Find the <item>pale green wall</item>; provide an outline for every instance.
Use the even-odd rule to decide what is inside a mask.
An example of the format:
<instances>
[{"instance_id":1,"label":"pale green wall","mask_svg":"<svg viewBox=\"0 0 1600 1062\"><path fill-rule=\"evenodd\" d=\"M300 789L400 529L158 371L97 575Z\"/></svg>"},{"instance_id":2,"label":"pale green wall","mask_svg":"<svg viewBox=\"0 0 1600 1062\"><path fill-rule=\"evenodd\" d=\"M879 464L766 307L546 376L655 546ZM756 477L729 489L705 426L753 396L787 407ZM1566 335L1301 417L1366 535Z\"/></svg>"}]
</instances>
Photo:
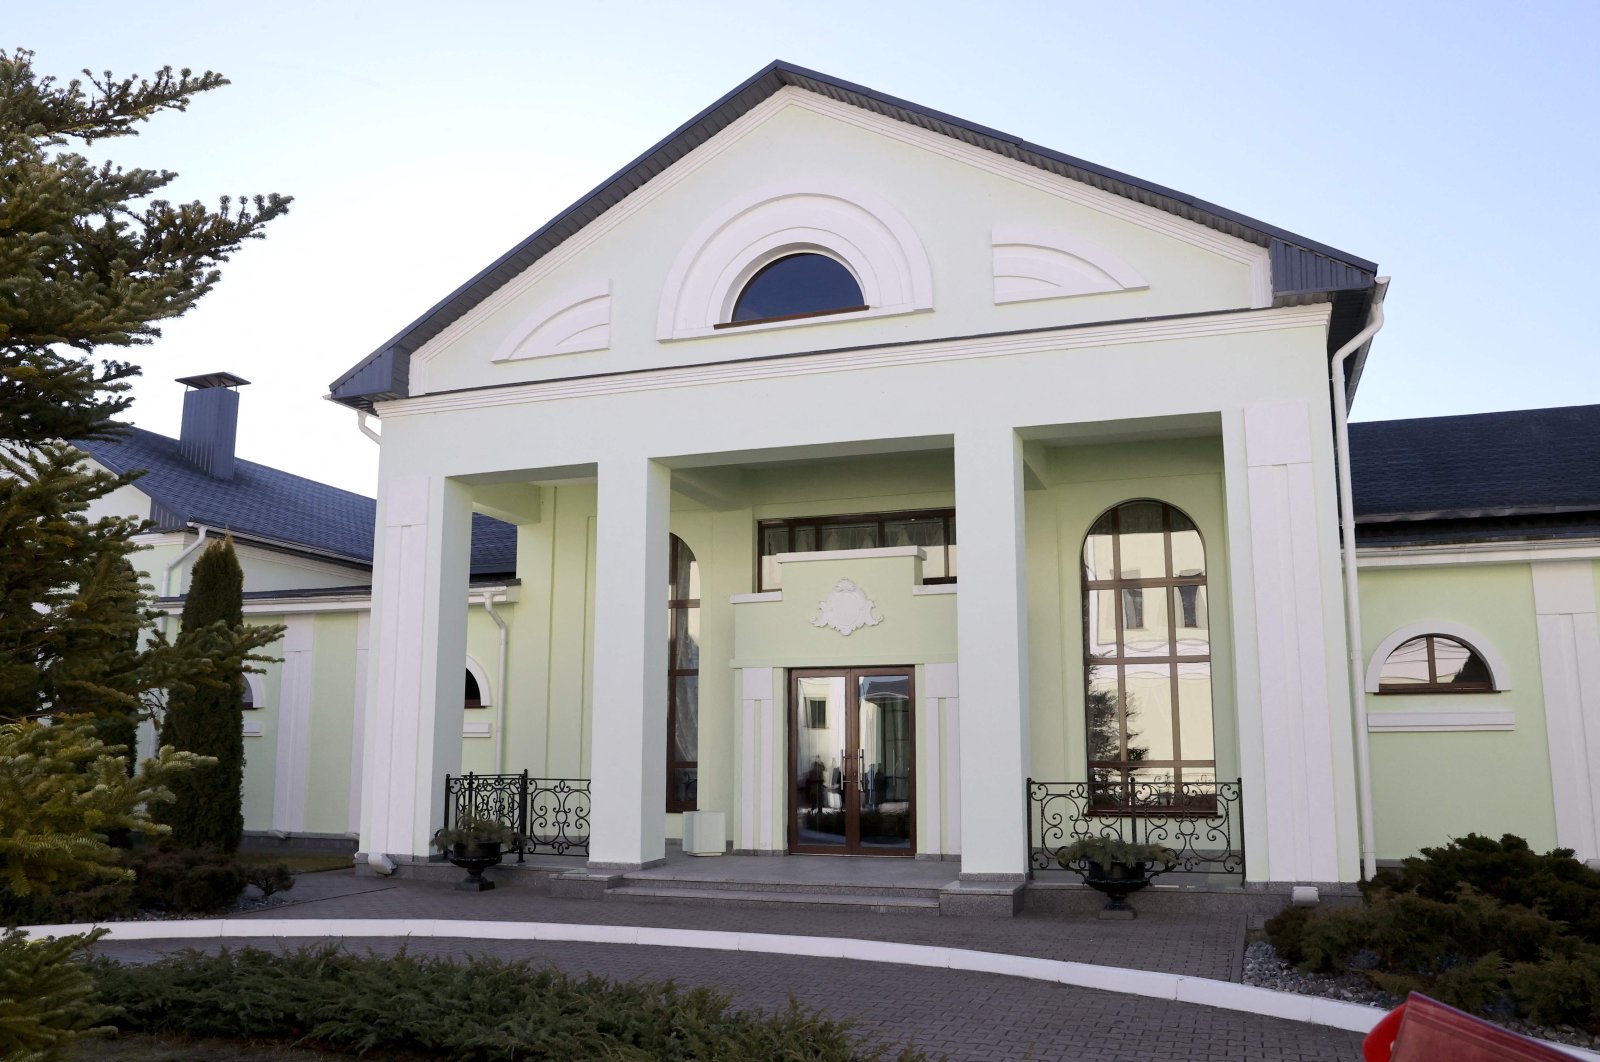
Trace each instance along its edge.
<instances>
[{"instance_id":1,"label":"pale green wall","mask_svg":"<svg viewBox=\"0 0 1600 1062\"><path fill-rule=\"evenodd\" d=\"M1217 777L1228 780L1238 777L1232 626L1221 441L1215 437L1062 447L1047 449L1048 488L1027 493L1030 688L1031 770L1035 778L1054 781L1083 780L1086 775L1083 660L1081 549L1089 528L1102 512L1124 501L1148 497L1169 503L1188 514L1200 531L1206 551Z\"/></svg>"},{"instance_id":2,"label":"pale green wall","mask_svg":"<svg viewBox=\"0 0 1600 1062\"><path fill-rule=\"evenodd\" d=\"M1511 673L1511 690L1492 694L1367 694L1367 708L1372 717L1395 711L1465 711L1493 708L1515 712L1514 731L1371 733L1371 748L1377 847L1379 858L1399 858L1472 831L1495 837L1507 832L1522 836L1537 850L1554 847L1556 835L1531 574L1528 564L1462 564L1423 568L1363 568L1359 581L1364 660L1369 666L1376 647L1388 634L1407 625L1445 620L1476 630L1504 657Z\"/></svg>"},{"instance_id":3,"label":"pale green wall","mask_svg":"<svg viewBox=\"0 0 1600 1062\"><path fill-rule=\"evenodd\" d=\"M355 674L357 614L348 612L329 612L314 615L309 744L310 763L308 768L304 828L305 832L341 834L349 831L349 782L351 769L356 678Z\"/></svg>"},{"instance_id":4,"label":"pale green wall","mask_svg":"<svg viewBox=\"0 0 1600 1062\"><path fill-rule=\"evenodd\" d=\"M272 828L273 798L277 757L278 723L278 708L281 696L281 663L264 664L264 673L254 676L262 690L263 706L248 713L248 721L261 724L261 735L244 737L245 766L243 792L244 829L251 831L264 831ZM246 621L256 625L281 624L285 619L280 615L251 615ZM263 655L282 658L282 639L262 649ZM354 658L352 653L347 667L353 672Z\"/></svg>"}]
</instances>

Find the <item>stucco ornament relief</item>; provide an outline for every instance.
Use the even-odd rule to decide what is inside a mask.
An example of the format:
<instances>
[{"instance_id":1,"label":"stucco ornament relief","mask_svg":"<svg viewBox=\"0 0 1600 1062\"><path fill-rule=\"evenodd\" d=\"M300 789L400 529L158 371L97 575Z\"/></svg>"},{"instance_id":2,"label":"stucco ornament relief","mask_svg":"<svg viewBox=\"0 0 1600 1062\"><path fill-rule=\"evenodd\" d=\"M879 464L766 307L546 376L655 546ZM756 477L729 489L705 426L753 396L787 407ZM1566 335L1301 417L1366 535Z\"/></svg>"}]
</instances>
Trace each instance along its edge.
<instances>
[{"instance_id":1,"label":"stucco ornament relief","mask_svg":"<svg viewBox=\"0 0 1600 1062\"><path fill-rule=\"evenodd\" d=\"M875 626L883 622L883 616L877 612L875 604L859 586L850 579L842 578L836 583L827 597L820 601L818 613L809 620L814 627L831 628L846 636L863 627Z\"/></svg>"}]
</instances>

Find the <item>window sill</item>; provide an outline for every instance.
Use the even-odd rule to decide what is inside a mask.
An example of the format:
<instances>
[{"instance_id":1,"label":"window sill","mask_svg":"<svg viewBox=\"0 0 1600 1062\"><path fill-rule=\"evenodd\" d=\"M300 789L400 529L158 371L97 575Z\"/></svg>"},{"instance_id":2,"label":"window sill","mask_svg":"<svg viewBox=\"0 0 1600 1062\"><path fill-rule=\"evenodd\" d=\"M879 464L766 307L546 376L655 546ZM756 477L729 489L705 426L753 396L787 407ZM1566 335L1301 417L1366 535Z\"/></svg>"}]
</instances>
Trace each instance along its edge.
<instances>
[{"instance_id":1,"label":"window sill","mask_svg":"<svg viewBox=\"0 0 1600 1062\"><path fill-rule=\"evenodd\" d=\"M1511 710L1466 709L1457 711L1422 710L1406 711L1402 710L1369 712L1367 719L1368 733L1515 731L1515 713Z\"/></svg>"}]
</instances>

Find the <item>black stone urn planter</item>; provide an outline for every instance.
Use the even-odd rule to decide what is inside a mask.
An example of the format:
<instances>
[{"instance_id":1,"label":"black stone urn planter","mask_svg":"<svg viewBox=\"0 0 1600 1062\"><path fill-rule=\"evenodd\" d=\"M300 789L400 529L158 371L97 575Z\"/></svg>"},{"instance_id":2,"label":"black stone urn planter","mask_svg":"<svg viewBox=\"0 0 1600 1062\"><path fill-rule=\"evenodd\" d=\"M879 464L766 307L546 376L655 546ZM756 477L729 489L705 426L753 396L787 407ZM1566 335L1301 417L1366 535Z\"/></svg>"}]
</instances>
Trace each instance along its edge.
<instances>
[{"instance_id":1,"label":"black stone urn planter","mask_svg":"<svg viewBox=\"0 0 1600 1062\"><path fill-rule=\"evenodd\" d=\"M470 891L484 891L494 889L496 885L482 876L487 868L499 864L502 859L502 844L499 840L458 842L450 846L446 855L452 864L468 871L468 876L456 885L457 890Z\"/></svg>"},{"instance_id":2,"label":"black stone urn planter","mask_svg":"<svg viewBox=\"0 0 1600 1062\"><path fill-rule=\"evenodd\" d=\"M1149 874L1152 864L1147 862L1133 864L1113 863L1104 866L1090 860L1087 871L1082 875L1085 883L1108 896L1108 902L1100 915L1104 918L1134 918L1137 912L1126 901L1130 895L1148 886L1152 882Z\"/></svg>"}]
</instances>

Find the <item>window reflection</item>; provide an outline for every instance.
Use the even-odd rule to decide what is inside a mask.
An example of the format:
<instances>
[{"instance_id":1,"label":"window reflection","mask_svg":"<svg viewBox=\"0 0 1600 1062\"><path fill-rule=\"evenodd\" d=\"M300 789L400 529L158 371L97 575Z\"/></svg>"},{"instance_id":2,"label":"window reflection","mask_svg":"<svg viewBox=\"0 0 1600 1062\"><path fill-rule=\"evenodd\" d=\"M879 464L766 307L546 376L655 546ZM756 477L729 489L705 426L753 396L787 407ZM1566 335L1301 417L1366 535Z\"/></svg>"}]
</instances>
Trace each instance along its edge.
<instances>
[{"instance_id":1,"label":"window reflection","mask_svg":"<svg viewBox=\"0 0 1600 1062\"><path fill-rule=\"evenodd\" d=\"M1379 692L1391 693L1408 692L1493 692L1492 674L1482 656L1463 641L1443 635L1425 635L1407 640L1389 654L1381 670Z\"/></svg>"},{"instance_id":2,"label":"window reflection","mask_svg":"<svg viewBox=\"0 0 1600 1062\"><path fill-rule=\"evenodd\" d=\"M918 546L924 550L923 582L929 584L954 582L956 575L956 546L954 510L947 509L912 512L858 514L764 520L758 524L757 539L760 554L757 571L757 591L781 589L781 568L773 558L781 553L868 549L883 546Z\"/></svg>"}]
</instances>

